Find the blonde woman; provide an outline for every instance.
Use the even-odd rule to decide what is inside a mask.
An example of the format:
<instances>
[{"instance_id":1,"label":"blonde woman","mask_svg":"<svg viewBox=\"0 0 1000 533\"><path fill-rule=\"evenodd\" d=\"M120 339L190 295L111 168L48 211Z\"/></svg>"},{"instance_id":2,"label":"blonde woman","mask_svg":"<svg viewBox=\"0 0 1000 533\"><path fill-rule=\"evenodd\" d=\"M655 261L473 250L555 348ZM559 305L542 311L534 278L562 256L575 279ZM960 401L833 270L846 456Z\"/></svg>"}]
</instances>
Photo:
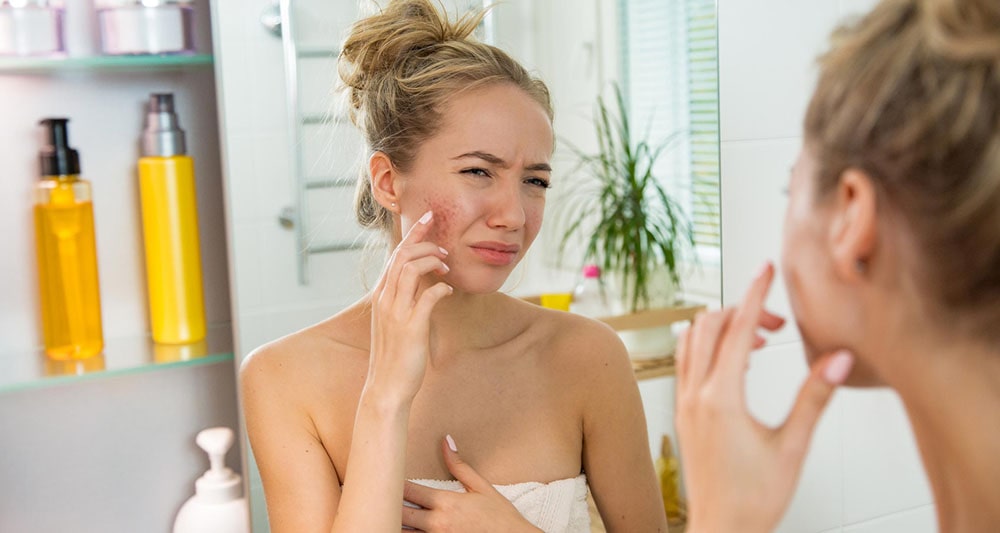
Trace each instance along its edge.
<instances>
[{"instance_id":1,"label":"blonde woman","mask_svg":"<svg viewBox=\"0 0 1000 533\"><path fill-rule=\"evenodd\" d=\"M1000 3L995 0L883 0L867 17L835 34L832 49L822 58L820 78L805 119L805 144L791 175L782 271L812 371L783 427L767 428L748 415L743 394L744 372L774 269L765 266L740 306L701 316L683 337L679 355L679 433L691 503L691 533L772 531L791 497L814 426L837 385L893 387L900 395L911 422L934 495L940 532L1000 532L1000 205Z\"/></svg>"},{"instance_id":2,"label":"blonde woman","mask_svg":"<svg viewBox=\"0 0 1000 533\"><path fill-rule=\"evenodd\" d=\"M272 532L395 532L405 527L426 531L590 531L586 495L589 486L608 531L666 531L665 518L652 466L641 403L627 355L614 332L591 320L534 306L497 292L537 236L552 176L549 162L553 148L552 112L547 89L504 52L470 38L478 17L451 23L427 0L399 0L354 26L342 50L341 69L357 123L364 132L370 148L367 171L358 185L356 209L360 225L382 231L393 248L377 286L363 299L325 321L260 348L243 364L241 390L251 446L261 473Z\"/></svg>"}]
</instances>

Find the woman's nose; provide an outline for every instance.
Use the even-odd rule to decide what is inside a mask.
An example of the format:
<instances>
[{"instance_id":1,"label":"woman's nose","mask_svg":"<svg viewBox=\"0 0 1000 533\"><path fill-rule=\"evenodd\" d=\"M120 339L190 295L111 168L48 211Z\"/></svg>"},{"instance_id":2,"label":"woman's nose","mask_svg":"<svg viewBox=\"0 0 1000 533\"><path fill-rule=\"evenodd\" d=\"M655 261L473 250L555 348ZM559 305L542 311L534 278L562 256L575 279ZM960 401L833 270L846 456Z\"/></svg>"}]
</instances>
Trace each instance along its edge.
<instances>
[{"instance_id":1,"label":"woman's nose","mask_svg":"<svg viewBox=\"0 0 1000 533\"><path fill-rule=\"evenodd\" d=\"M496 197L492 205L492 210L487 222L490 227L501 229L514 230L518 230L524 226L526 218L525 210L519 188L517 184L513 186L505 186L500 190L496 190Z\"/></svg>"}]
</instances>

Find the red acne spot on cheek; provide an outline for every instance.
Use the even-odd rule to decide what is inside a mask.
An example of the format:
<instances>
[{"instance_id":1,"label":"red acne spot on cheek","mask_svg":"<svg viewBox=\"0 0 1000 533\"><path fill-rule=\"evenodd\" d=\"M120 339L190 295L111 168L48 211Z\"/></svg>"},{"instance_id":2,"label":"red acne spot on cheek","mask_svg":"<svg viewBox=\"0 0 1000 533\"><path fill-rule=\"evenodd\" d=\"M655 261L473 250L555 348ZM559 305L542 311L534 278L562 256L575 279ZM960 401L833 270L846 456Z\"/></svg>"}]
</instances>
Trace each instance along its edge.
<instances>
[{"instance_id":1,"label":"red acne spot on cheek","mask_svg":"<svg viewBox=\"0 0 1000 533\"><path fill-rule=\"evenodd\" d=\"M428 235L428 240L448 249L450 242L449 236L451 224L454 214L454 209L440 199L429 199L426 206L428 210L433 211L433 217L432 226Z\"/></svg>"}]
</instances>

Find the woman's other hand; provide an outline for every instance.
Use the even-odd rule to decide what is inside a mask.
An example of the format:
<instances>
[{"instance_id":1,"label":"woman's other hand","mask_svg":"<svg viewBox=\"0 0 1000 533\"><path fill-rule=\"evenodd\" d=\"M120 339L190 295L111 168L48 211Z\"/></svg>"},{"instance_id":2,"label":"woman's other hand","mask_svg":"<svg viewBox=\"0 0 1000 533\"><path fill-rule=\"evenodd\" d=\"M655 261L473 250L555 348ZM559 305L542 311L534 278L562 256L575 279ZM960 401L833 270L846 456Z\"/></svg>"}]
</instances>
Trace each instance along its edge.
<instances>
[{"instance_id":1,"label":"woman's other hand","mask_svg":"<svg viewBox=\"0 0 1000 533\"><path fill-rule=\"evenodd\" d=\"M838 384L844 381L853 362L852 354L840 352L818 359L802 387L786 422L775 428L765 426L750 415L745 401L745 374L750 352L763 344L756 332L757 328L776 329L784 322L762 308L774 276L774 269L769 263L754 280L740 306L701 314L679 340L677 352L678 383L676 420L690 508L690 533L718 533L736 531L748 533L773 531L791 499L814 428Z\"/></svg>"},{"instance_id":2,"label":"woman's other hand","mask_svg":"<svg viewBox=\"0 0 1000 533\"><path fill-rule=\"evenodd\" d=\"M421 279L430 273L446 274L449 269L445 262L447 251L435 244L424 240L433 222L432 212L428 211L410 230L393 252L372 296L372 322L371 355L365 391L373 391L382 397L391 396L393 400L405 403L412 401L422 382L429 354L430 314L436 303L452 292L452 287L441 281L421 291Z\"/></svg>"},{"instance_id":3,"label":"woman's other hand","mask_svg":"<svg viewBox=\"0 0 1000 533\"><path fill-rule=\"evenodd\" d=\"M404 500L422 507L419 509L403 506L402 525L428 533L439 533L475 531L484 533L535 532L541 531L529 523L511 503L459 456L453 440L449 436L442 440L442 451L448 469L465 488L467 492L463 493L434 489L407 481L404 490Z\"/></svg>"}]
</instances>

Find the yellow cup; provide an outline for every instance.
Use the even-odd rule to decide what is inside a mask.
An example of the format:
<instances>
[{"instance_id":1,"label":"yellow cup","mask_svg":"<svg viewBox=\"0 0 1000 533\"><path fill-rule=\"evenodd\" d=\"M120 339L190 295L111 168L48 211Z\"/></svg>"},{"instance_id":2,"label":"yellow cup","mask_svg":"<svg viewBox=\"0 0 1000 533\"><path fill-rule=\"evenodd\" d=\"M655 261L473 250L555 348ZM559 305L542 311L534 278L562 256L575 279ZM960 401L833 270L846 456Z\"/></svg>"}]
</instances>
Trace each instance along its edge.
<instances>
[{"instance_id":1,"label":"yellow cup","mask_svg":"<svg viewBox=\"0 0 1000 533\"><path fill-rule=\"evenodd\" d=\"M540 302L543 307L564 311L569 311L572 298L572 293L549 293L540 295Z\"/></svg>"}]
</instances>

